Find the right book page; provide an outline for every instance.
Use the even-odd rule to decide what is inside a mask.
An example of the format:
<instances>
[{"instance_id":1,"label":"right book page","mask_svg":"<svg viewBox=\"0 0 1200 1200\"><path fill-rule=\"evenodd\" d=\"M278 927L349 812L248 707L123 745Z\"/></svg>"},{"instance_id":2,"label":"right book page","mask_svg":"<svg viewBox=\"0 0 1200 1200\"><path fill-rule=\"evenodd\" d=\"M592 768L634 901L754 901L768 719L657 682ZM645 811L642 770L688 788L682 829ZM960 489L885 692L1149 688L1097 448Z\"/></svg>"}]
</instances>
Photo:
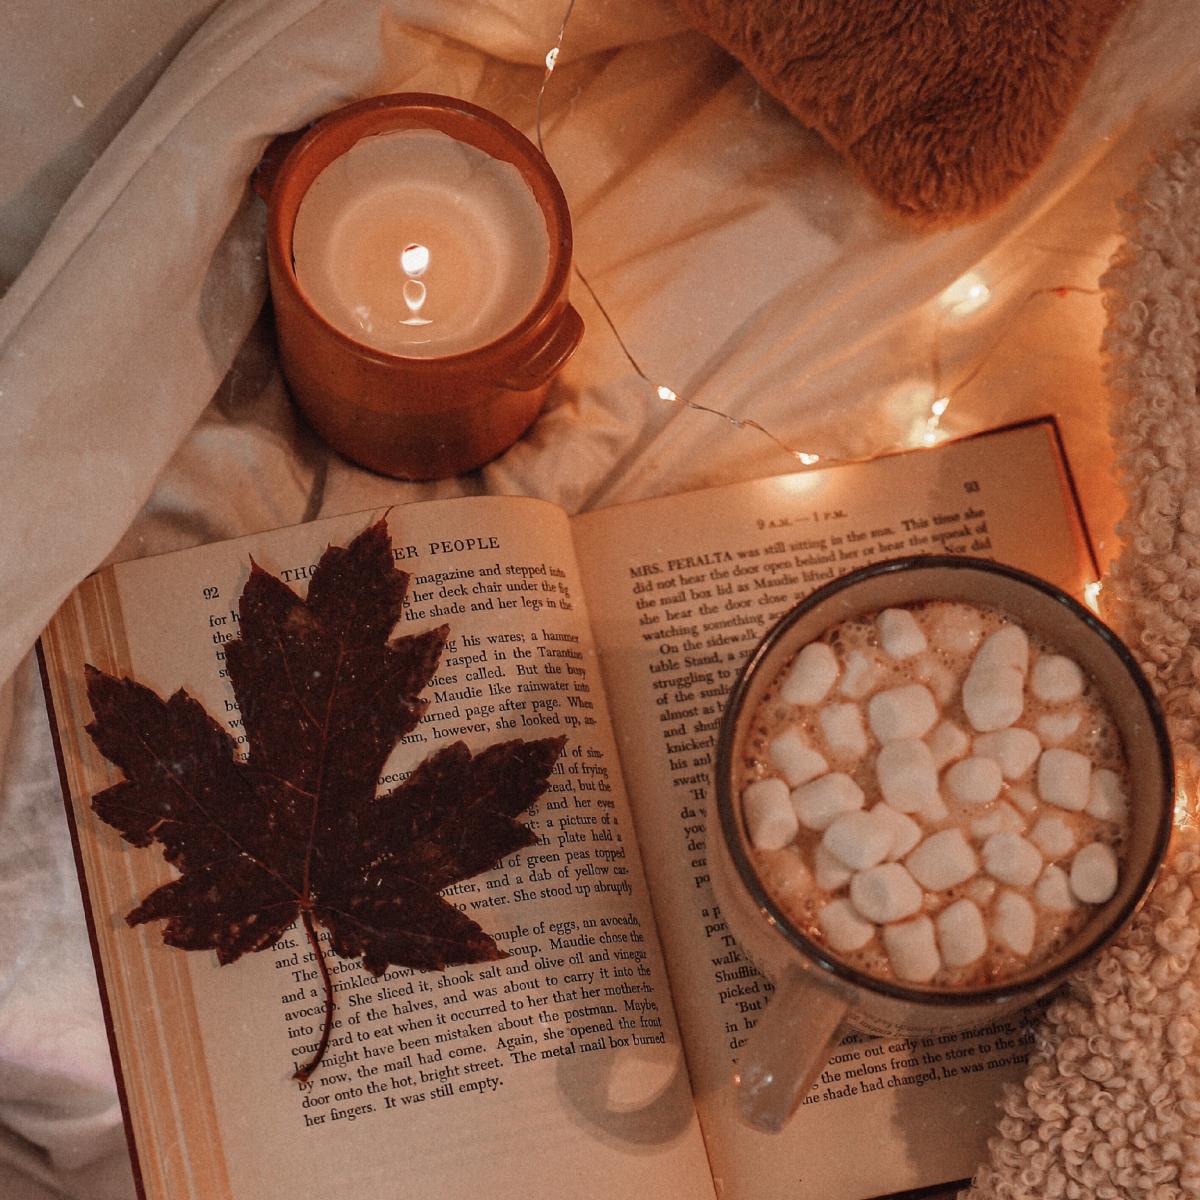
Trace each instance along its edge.
<instances>
[{"instance_id":1,"label":"right book page","mask_svg":"<svg viewBox=\"0 0 1200 1200\"><path fill-rule=\"evenodd\" d=\"M770 996L771 986L742 955L720 916L709 885L705 825L716 739L725 697L742 662L769 625L802 596L834 577L876 560L909 554L961 553L1017 565L1079 596L1096 574L1055 429L1049 419L910 453L616 507L576 517L573 530L628 787L716 1185L728 1200L857 1200L968 1176L983 1154L1003 1082L1019 1078L1033 1035L1018 1018L969 1033L914 1039L846 1038L782 1135L762 1135L739 1123L730 1080L739 1049Z\"/></svg>"}]
</instances>

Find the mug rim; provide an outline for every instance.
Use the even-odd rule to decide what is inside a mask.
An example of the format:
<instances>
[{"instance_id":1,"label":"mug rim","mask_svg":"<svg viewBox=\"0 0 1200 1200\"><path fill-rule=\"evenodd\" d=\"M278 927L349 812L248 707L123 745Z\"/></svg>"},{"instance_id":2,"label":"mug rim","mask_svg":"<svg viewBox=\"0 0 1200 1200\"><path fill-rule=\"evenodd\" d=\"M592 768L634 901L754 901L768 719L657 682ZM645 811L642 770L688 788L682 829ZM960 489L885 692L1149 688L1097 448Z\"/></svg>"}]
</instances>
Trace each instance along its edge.
<instances>
[{"instance_id":1,"label":"mug rim","mask_svg":"<svg viewBox=\"0 0 1200 1200\"><path fill-rule=\"evenodd\" d=\"M573 252L573 233L568 203L560 183L545 156L531 140L496 113L461 98L430 92L397 92L366 98L332 110L315 121L288 150L280 165L268 198L267 247L290 291L324 332L349 352L385 364L403 363L407 370L444 373L461 369L477 371L481 362L510 354L564 308ZM436 130L475 147L495 159L498 155L466 134L481 130L483 139L496 138L513 156L498 159L515 166L547 221L547 271L545 280L530 308L516 323L490 341L464 351L438 356L409 356L388 351L359 340L337 327L312 302L296 275L291 243L296 217L306 193L325 168L349 151L349 146L328 158L298 194L290 195L291 184L305 159L319 152L323 144L337 138L342 128L359 122L365 126L351 146L366 138L407 128Z\"/></svg>"},{"instance_id":2,"label":"mug rim","mask_svg":"<svg viewBox=\"0 0 1200 1200\"><path fill-rule=\"evenodd\" d=\"M993 560L951 555L910 555L874 562L829 581L793 605L765 632L741 668L728 695L718 736L715 766L717 805L723 841L743 886L772 928L816 967L840 982L905 1003L949 1007L996 1004L1028 995L1029 1000L1061 982L1112 939L1144 904L1165 856L1173 825L1174 760L1164 716L1146 677L1121 639L1088 608L1057 586L1026 571ZM1082 940L1076 950L1052 967L1013 982L957 989L914 986L875 977L846 963L798 929L768 891L751 860L738 823L733 782L734 746L739 711L760 664L800 619L816 607L866 579L913 570L945 568L995 574L1032 588L1068 608L1117 658L1140 694L1153 734L1165 792L1147 863L1129 896L1108 921Z\"/></svg>"}]
</instances>

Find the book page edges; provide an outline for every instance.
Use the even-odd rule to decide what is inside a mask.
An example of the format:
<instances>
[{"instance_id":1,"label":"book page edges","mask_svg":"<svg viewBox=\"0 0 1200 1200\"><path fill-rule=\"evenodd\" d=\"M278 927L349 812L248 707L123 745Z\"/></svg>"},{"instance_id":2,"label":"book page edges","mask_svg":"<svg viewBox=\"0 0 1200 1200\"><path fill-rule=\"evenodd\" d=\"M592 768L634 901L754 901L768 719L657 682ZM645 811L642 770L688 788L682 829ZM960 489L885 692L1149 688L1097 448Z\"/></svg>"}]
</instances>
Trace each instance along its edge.
<instances>
[{"instance_id":1,"label":"book page edges","mask_svg":"<svg viewBox=\"0 0 1200 1200\"><path fill-rule=\"evenodd\" d=\"M119 677L133 671L114 568L88 578L65 603L45 631L39 649L44 683L54 716L51 722L85 911L139 1200L232 1200L220 1132L212 1106L203 1046L194 1019L194 1000L183 956L155 942L154 930L128 928L121 915L172 875L160 856L111 851L118 834L101 823L91 810L91 796L120 781L121 773L98 753L84 729L90 719L84 672L85 663ZM123 874L111 876L100 863L119 861ZM164 1024L163 1011L181 1014L182 1019ZM134 1037L137 1029L156 1031L154 1037Z\"/></svg>"}]
</instances>

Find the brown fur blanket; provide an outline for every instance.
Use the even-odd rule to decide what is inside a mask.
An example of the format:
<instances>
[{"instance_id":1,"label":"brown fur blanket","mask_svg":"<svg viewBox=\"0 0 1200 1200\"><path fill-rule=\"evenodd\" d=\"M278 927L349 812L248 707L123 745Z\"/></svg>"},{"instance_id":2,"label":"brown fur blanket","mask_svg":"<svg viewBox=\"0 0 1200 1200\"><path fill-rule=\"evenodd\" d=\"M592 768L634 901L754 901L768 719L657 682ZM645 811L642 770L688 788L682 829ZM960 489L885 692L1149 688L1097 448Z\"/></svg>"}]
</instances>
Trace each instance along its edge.
<instances>
[{"instance_id":1,"label":"brown fur blanket","mask_svg":"<svg viewBox=\"0 0 1200 1200\"><path fill-rule=\"evenodd\" d=\"M690 21L738 58L765 89L845 156L864 181L890 208L922 224L947 223L977 217L1005 200L1037 168L1065 123L1104 38L1125 0L794 0L678 0Z\"/></svg>"}]
</instances>

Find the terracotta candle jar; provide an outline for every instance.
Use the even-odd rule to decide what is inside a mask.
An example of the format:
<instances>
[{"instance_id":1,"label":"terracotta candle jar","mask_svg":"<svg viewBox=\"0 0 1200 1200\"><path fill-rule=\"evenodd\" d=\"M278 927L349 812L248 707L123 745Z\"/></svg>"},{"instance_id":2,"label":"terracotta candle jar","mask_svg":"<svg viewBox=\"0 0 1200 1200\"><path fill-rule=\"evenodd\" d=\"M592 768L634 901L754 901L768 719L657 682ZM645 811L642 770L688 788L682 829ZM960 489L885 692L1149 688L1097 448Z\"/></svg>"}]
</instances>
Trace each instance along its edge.
<instances>
[{"instance_id":1,"label":"terracotta candle jar","mask_svg":"<svg viewBox=\"0 0 1200 1200\"><path fill-rule=\"evenodd\" d=\"M542 155L524 136L490 112L459 99L415 93L373 98L334 112L303 133L282 157L268 153L255 184L268 203L268 262L282 367L295 400L324 440L352 460L387 474L414 479L438 478L469 471L499 454L521 436L539 413L551 380L579 343L583 324L566 297L572 249L570 219L562 190Z\"/></svg>"}]
</instances>

